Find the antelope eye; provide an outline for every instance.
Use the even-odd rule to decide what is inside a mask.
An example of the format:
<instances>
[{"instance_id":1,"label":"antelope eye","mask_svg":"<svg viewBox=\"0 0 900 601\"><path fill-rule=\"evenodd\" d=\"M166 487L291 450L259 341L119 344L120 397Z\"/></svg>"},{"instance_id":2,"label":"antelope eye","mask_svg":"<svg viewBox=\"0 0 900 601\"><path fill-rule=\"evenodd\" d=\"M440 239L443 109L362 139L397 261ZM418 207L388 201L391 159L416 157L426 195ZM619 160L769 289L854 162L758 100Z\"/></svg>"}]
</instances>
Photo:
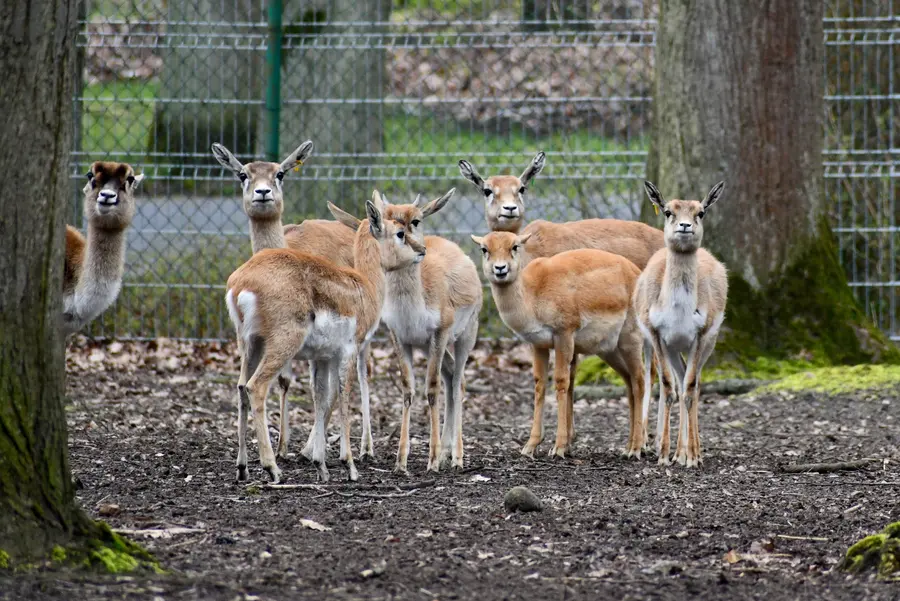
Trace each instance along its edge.
<instances>
[{"instance_id":1,"label":"antelope eye","mask_svg":"<svg viewBox=\"0 0 900 601\"><path fill-rule=\"evenodd\" d=\"M493 190L489 188L484 188L483 191L485 197L489 197L493 194Z\"/></svg>"},{"instance_id":2,"label":"antelope eye","mask_svg":"<svg viewBox=\"0 0 900 601\"><path fill-rule=\"evenodd\" d=\"M405 236L405 233L402 231L398 231L396 235L398 239L403 240Z\"/></svg>"},{"instance_id":3,"label":"antelope eye","mask_svg":"<svg viewBox=\"0 0 900 601\"><path fill-rule=\"evenodd\" d=\"M705 213L705 211L700 211L697 215L698 218L701 219L704 217Z\"/></svg>"},{"instance_id":4,"label":"antelope eye","mask_svg":"<svg viewBox=\"0 0 900 601\"><path fill-rule=\"evenodd\" d=\"M524 195L526 192L526 188L523 184L523 186L519 188L518 192L520 195Z\"/></svg>"},{"instance_id":5,"label":"antelope eye","mask_svg":"<svg viewBox=\"0 0 900 601\"><path fill-rule=\"evenodd\" d=\"M520 247L519 244L514 244L512 247L512 251L515 252L517 252L518 251Z\"/></svg>"},{"instance_id":6,"label":"antelope eye","mask_svg":"<svg viewBox=\"0 0 900 601\"><path fill-rule=\"evenodd\" d=\"M488 254L488 249L485 247L481 247L481 252L482 250L483 255L487 256Z\"/></svg>"},{"instance_id":7,"label":"antelope eye","mask_svg":"<svg viewBox=\"0 0 900 601\"><path fill-rule=\"evenodd\" d=\"M135 176L133 175L129 175L126 179L129 185L133 185L135 182Z\"/></svg>"},{"instance_id":8,"label":"antelope eye","mask_svg":"<svg viewBox=\"0 0 900 601\"><path fill-rule=\"evenodd\" d=\"M279 181L283 180L285 173L282 171L278 171L275 176Z\"/></svg>"},{"instance_id":9,"label":"antelope eye","mask_svg":"<svg viewBox=\"0 0 900 601\"><path fill-rule=\"evenodd\" d=\"M663 212L666 218L670 218L672 215L671 211L667 210Z\"/></svg>"},{"instance_id":10,"label":"antelope eye","mask_svg":"<svg viewBox=\"0 0 900 601\"><path fill-rule=\"evenodd\" d=\"M90 172L87 172L86 177L89 181L90 180L93 178L93 173L89 171Z\"/></svg>"},{"instance_id":11,"label":"antelope eye","mask_svg":"<svg viewBox=\"0 0 900 601\"><path fill-rule=\"evenodd\" d=\"M244 182L248 179L248 175L247 174L242 172L238 176L241 181Z\"/></svg>"},{"instance_id":12,"label":"antelope eye","mask_svg":"<svg viewBox=\"0 0 900 601\"><path fill-rule=\"evenodd\" d=\"M415 219L411 221L411 225L414 227L418 227L420 223L420 220L416 219Z\"/></svg>"}]
</instances>

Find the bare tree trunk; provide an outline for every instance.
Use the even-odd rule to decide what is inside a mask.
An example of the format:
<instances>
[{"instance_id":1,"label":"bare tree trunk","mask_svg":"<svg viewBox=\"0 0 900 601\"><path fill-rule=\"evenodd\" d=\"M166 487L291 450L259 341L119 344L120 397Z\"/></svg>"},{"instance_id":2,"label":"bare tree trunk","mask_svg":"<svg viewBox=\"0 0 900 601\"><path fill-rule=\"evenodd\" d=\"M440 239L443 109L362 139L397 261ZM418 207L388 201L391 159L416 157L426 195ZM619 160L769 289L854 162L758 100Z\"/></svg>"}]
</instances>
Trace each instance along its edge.
<instances>
[{"instance_id":1,"label":"bare tree trunk","mask_svg":"<svg viewBox=\"0 0 900 601\"><path fill-rule=\"evenodd\" d=\"M14 556L32 556L86 528L90 521L76 508L67 457L67 440L63 402L64 382L64 343L60 328L63 255L64 216L69 196L68 162L72 133L72 94L74 89L77 0L14 0L0 4L0 80L17 84L0 86L0 135L7 143L0 145L0 171L15 175L16 194L4 196L0 233L0 276L4 289L0 297L0 540L4 551Z\"/></svg>"},{"instance_id":2,"label":"bare tree trunk","mask_svg":"<svg viewBox=\"0 0 900 601\"><path fill-rule=\"evenodd\" d=\"M0 159L0 171L14 181L15 194L4 194L0 211L0 445L0 559L14 563L44 557L53 545L67 546L71 560L93 565L101 563L94 553L103 548L139 559L141 564L152 559L148 554L112 533L107 526L95 523L77 508L69 467L64 402L64 341L61 329L64 220L70 192L69 159L73 130L72 96L79 73L75 68L78 0L8 0L0 4L0 81L16 83L0 86Z\"/></svg>"},{"instance_id":3,"label":"bare tree trunk","mask_svg":"<svg viewBox=\"0 0 900 601\"><path fill-rule=\"evenodd\" d=\"M703 244L729 266L731 287L725 339L736 344L724 346L738 354L781 353L845 362L861 362L884 353L895 358L898 352L864 317L848 287L826 219L823 191L823 5L820 0L662 0L657 41L653 147L648 162L648 176L668 198L699 198L719 179L728 182L724 199L707 217ZM650 223L659 223L647 202L641 215Z\"/></svg>"}]
</instances>

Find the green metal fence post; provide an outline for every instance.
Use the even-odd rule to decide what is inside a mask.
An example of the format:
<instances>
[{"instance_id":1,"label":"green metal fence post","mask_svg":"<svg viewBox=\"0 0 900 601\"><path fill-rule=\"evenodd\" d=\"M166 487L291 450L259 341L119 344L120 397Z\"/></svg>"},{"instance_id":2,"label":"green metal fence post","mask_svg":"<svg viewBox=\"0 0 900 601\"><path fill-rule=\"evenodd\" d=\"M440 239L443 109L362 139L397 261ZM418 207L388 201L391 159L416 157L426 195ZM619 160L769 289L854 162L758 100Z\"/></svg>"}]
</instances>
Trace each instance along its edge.
<instances>
[{"instance_id":1,"label":"green metal fence post","mask_svg":"<svg viewBox=\"0 0 900 601\"><path fill-rule=\"evenodd\" d=\"M266 99L267 123L267 140L266 152L268 160L275 162L279 160L279 137L281 96L282 20L282 0L269 0L268 18L269 30L269 39L267 51L267 73L268 77Z\"/></svg>"}]
</instances>

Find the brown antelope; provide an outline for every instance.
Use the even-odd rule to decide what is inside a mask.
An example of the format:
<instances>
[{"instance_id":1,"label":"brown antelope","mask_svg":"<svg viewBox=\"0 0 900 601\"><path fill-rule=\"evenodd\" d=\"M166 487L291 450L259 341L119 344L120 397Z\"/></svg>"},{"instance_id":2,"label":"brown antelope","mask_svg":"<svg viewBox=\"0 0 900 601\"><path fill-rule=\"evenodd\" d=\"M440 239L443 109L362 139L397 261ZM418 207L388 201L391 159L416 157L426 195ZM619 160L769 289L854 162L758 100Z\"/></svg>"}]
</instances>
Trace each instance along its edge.
<instances>
[{"instance_id":1,"label":"brown antelope","mask_svg":"<svg viewBox=\"0 0 900 601\"><path fill-rule=\"evenodd\" d=\"M456 190L452 189L443 196L420 208L420 196L412 205L385 205L385 217L403 225L409 235L425 245L427 252L423 263L387 274L388 292L382 318L392 332L401 351L401 363L405 384L401 429L395 471L406 473L409 448L410 407L416 391L412 360L414 348L423 349L428 355L425 386L430 415L430 429L428 470L438 471L448 458L454 468L463 468L462 410L465 364L477 340L479 314L483 300L483 291L476 267L472 261L455 243L437 236L424 236L420 228L422 221L445 206ZM439 372L443 380L445 407L443 430L438 440L438 420ZM452 348L452 361L448 361L447 347Z\"/></svg>"},{"instance_id":2,"label":"brown antelope","mask_svg":"<svg viewBox=\"0 0 900 601\"><path fill-rule=\"evenodd\" d=\"M121 288L126 248L126 233L135 213L134 191L145 176L136 174L129 164L110 162L94 162L87 174L88 181L84 188L84 216L87 223L87 239L73 227L67 225L63 291L63 332L68 335L78 330L101 314L115 301Z\"/></svg>"},{"instance_id":3,"label":"brown antelope","mask_svg":"<svg viewBox=\"0 0 900 601\"><path fill-rule=\"evenodd\" d=\"M664 246L663 232L640 222L611 219L588 219L563 223L554 223L543 220L537 220L525 225L525 199L530 182L543 170L546 160L545 153L539 151L519 177L507 175L483 178L470 162L463 160L459 161L460 173L484 194L486 220L491 231L506 231L530 235L521 252L521 259L523 266L536 257L550 257L565 251L581 249L595 249L609 252L625 257L640 269L644 268L652 255ZM574 404L574 379L577 356L572 361L569 406ZM645 405L643 419L645 441L649 407Z\"/></svg>"},{"instance_id":4,"label":"brown antelope","mask_svg":"<svg viewBox=\"0 0 900 601\"><path fill-rule=\"evenodd\" d=\"M701 246L704 214L721 197L725 182L716 183L702 202L679 200L665 201L655 186L645 181L645 188L650 201L664 213L666 248L655 253L640 277L634 295L634 304L647 346L651 346L659 363L660 389L656 442L659 464L669 464L669 417L671 406L679 402L679 428L675 458L677 462L688 467L695 467L702 461L699 433L698 413L701 371L714 349L720 327L723 321L727 298L727 275L725 267ZM686 367L682 362L681 352L687 355ZM649 389L644 400L649 404ZM649 365L644 376L649 379Z\"/></svg>"},{"instance_id":5,"label":"brown antelope","mask_svg":"<svg viewBox=\"0 0 900 601\"><path fill-rule=\"evenodd\" d=\"M282 225L282 217L284 209L283 180L293 167L300 165L312 154L313 142L306 141L280 163L258 161L243 164L223 145L216 143L212 144L212 153L219 163L232 171L241 183L244 209L250 221L250 234L253 253L268 248L287 248L327 258L337 265L350 268L354 267L353 249L356 229L350 229L336 221L313 219L298 224ZM371 428L368 377L368 344L360 349L361 355L357 364L357 373L361 394L362 429L361 456L374 457ZM290 431L290 425L287 395L291 380L290 363L278 377L280 413L280 433L277 454L283 458L287 456ZM309 458L312 451L312 430L301 454ZM311 382L310 388L314 397L315 389Z\"/></svg>"},{"instance_id":6,"label":"brown antelope","mask_svg":"<svg viewBox=\"0 0 900 601\"><path fill-rule=\"evenodd\" d=\"M532 233L492 232L482 238L471 236L483 253L482 269L490 283L494 299L503 322L521 338L532 344L535 386L534 415L530 437L522 451L523 455L532 456L536 447L543 440L543 408L550 348L555 350L554 378L558 405L558 423L556 441L549 454L564 457L570 447L574 433L573 413L569 398L573 362L577 353L598 354L625 380L629 404L630 431L625 454L639 457L644 443L643 416L644 385L642 359L642 339L631 302L640 270L624 257L604 251L589 249L568 251L546 258L538 258L525 265L522 253Z\"/></svg>"},{"instance_id":7,"label":"brown antelope","mask_svg":"<svg viewBox=\"0 0 900 601\"><path fill-rule=\"evenodd\" d=\"M538 219L524 226L525 207L524 202L529 183L545 166L545 154L539 151L520 177L506 175L483 178L469 162L464 160L458 161L461 174L479 189L485 198L485 210L487 222L491 231L507 231L515 233L532 234L523 248L522 256L525 263L535 257L549 257L564 251L588 248L602 250L623 256L641 269L645 267L653 253L664 247L663 233L657 229L639 222L610 219L589 219L558 224Z\"/></svg>"},{"instance_id":8,"label":"brown antelope","mask_svg":"<svg viewBox=\"0 0 900 601\"><path fill-rule=\"evenodd\" d=\"M246 446L247 412L252 404L262 466L276 483L282 478L269 439L266 417L265 399L272 380L295 355L313 362L312 374L315 390L315 422L311 457L321 479L326 482L329 476L325 461L325 430L335 394L340 396L341 421L342 457L352 481L358 478L349 442L349 421L346 407L350 361L377 328L384 298L385 271L404 268L424 258L425 247L407 236L402 228L385 219L373 202L366 202L368 220L359 224L354 243L355 269L343 267L323 258L289 249L267 249L257 253L229 277L226 296L228 310L236 329L241 357L241 372L239 384L239 425L238 480L244 480L248 477ZM337 217L345 214L329 202L329 208Z\"/></svg>"},{"instance_id":9,"label":"brown antelope","mask_svg":"<svg viewBox=\"0 0 900 601\"><path fill-rule=\"evenodd\" d=\"M413 352L417 347L428 354L425 388L430 418L429 457L426 470L437 471L449 458L453 467L463 468L462 417L463 384L465 364L477 339L478 319L483 299L481 283L474 262L454 243L438 236L424 236L421 222L445 206L455 192L451 190L421 207L421 195L412 204L396 205L385 202L381 207L385 217L404 228L408 238L414 239L426 247L426 256L422 262L387 274L387 290L382 319L392 333L400 353L402 373L405 385L400 436L395 471L406 474L409 445L410 409L415 392L415 379L413 369ZM439 439L439 373L443 380L446 403L443 429ZM452 358L447 352L448 347L452 348Z\"/></svg>"}]
</instances>

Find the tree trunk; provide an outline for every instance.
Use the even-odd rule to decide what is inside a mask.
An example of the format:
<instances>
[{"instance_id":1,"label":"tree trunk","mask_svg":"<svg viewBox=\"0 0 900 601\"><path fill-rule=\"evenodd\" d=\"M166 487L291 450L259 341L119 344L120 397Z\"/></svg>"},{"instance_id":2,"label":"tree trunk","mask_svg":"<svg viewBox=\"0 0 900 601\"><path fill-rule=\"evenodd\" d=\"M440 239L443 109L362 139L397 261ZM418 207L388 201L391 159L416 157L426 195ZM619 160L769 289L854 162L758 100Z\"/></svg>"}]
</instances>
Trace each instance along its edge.
<instances>
[{"instance_id":1,"label":"tree trunk","mask_svg":"<svg viewBox=\"0 0 900 601\"><path fill-rule=\"evenodd\" d=\"M283 27L285 37L282 55L282 77L279 157L285 157L304 140L311 139L315 144L315 153L310 160L320 171L315 181L298 179L290 184L295 202L289 204L285 218L290 221L316 216L329 218L323 199L342 199L348 210L359 212L362 199L369 198L376 183L366 177L364 168L374 162L371 157L353 156L384 152L384 107L381 103L386 87L384 48L367 46L383 44L377 33L385 28L367 24L386 21L390 18L391 0L309 0L301 3L284 2ZM265 124L261 122L258 139L264 141ZM355 37L371 33L371 38ZM257 155L263 156L261 143ZM352 178L339 181L339 177Z\"/></svg>"},{"instance_id":2,"label":"tree trunk","mask_svg":"<svg viewBox=\"0 0 900 601\"><path fill-rule=\"evenodd\" d=\"M209 164L211 143L221 142L244 161L249 161L256 150L257 127L263 119L262 99L265 82L263 57L265 42L250 34L258 35L266 30L254 25L264 21L265 14L260 11L260 3L249 0L187 0L167 2L167 46L163 52L163 64L154 119L154 133L150 143L151 152L173 155L157 159L171 164L170 174L178 176L180 165ZM193 168L184 172L193 175Z\"/></svg>"},{"instance_id":3,"label":"tree trunk","mask_svg":"<svg viewBox=\"0 0 900 601\"><path fill-rule=\"evenodd\" d=\"M124 555L130 556L128 566L146 565L153 557L112 533L106 525L94 523L77 508L69 469L64 401L64 340L61 329L63 253L66 210L70 192L69 159L73 130L72 100L75 78L82 76L76 67L77 8L81 0L10 0L0 4L0 81L16 83L0 86L0 140L0 171L10 178L16 193L4 195L0 209L0 392L0 566L43 557L53 545L64 545L73 552L69 558L94 566Z\"/></svg>"},{"instance_id":4,"label":"tree trunk","mask_svg":"<svg viewBox=\"0 0 900 601\"><path fill-rule=\"evenodd\" d=\"M69 195L68 162L72 133L72 97L74 86L78 0L13 0L0 6L0 80L17 84L0 86L0 135L7 143L0 146L0 171L14 175L16 196L5 195L0 232L0 276L5 286L0 298L0 546L12 556L33 556L85 529L90 522L76 507L67 458L67 439L63 400L64 386L64 342L60 327L63 256L64 215Z\"/></svg>"},{"instance_id":5,"label":"tree trunk","mask_svg":"<svg viewBox=\"0 0 900 601\"><path fill-rule=\"evenodd\" d=\"M848 288L826 220L822 165L824 81L823 6L821 0L692 0L662 0L657 40L653 139L647 174L667 198L701 198L716 181L726 180L725 198L706 216L704 246L725 262L730 272L729 304L723 345L726 350L752 357L764 352L832 362L862 362L882 355L897 359L897 350L865 318ZM642 217L650 223L659 223L648 202L643 205Z\"/></svg>"}]
</instances>

